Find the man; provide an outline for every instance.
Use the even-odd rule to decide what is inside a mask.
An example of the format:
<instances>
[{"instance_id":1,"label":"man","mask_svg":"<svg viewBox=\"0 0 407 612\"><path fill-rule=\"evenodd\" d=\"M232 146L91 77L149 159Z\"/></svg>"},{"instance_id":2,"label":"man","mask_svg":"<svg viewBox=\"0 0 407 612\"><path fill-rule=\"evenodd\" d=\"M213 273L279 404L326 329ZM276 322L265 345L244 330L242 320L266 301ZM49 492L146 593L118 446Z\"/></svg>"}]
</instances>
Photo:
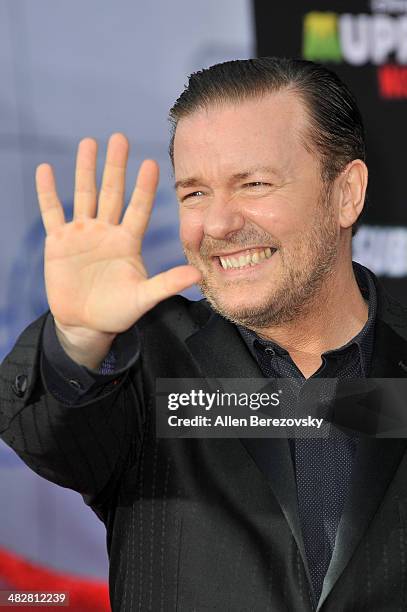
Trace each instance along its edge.
<instances>
[{"instance_id":1,"label":"man","mask_svg":"<svg viewBox=\"0 0 407 612\"><path fill-rule=\"evenodd\" d=\"M406 310L387 296L371 272L351 261L352 232L363 208L367 183L362 120L352 95L333 73L311 62L265 58L223 63L192 75L188 86L171 111L173 134L170 148L180 209L180 236L189 264L148 279L140 252L158 180L158 166L150 159L142 164L130 205L121 218L128 144L121 134L110 138L99 200L95 186L96 142L85 138L78 148L74 219L66 223L50 167L42 164L36 174L41 212L47 233L45 253L46 288L51 312L28 327L2 366L1 436L31 468L47 479L80 492L105 523L110 561L110 593L113 610L271 610L275 611L402 610L406 608L406 534L407 490L405 445L402 439L381 440L342 431L331 439L161 439L156 436L153 404L156 378L288 378L296 383L300 395L316 379L406 378L407 373ZM207 300L194 303L172 295L199 281Z\"/></svg>"}]
</instances>

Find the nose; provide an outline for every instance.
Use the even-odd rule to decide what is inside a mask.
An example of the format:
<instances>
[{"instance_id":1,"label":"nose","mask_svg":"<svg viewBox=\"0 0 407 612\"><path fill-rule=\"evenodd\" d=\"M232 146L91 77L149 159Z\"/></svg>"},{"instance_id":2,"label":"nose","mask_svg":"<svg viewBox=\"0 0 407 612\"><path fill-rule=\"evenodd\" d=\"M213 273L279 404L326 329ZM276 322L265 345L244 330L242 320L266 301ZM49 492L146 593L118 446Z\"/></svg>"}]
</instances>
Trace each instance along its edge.
<instances>
[{"instance_id":1,"label":"nose","mask_svg":"<svg viewBox=\"0 0 407 612\"><path fill-rule=\"evenodd\" d=\"M215 239L224 239L229 235L241 229L244 225L244 217L243 212L237 202L218 195L212 197L205 211L204 221L203 226L204 234Z\"/></svg>"}]
</instances>

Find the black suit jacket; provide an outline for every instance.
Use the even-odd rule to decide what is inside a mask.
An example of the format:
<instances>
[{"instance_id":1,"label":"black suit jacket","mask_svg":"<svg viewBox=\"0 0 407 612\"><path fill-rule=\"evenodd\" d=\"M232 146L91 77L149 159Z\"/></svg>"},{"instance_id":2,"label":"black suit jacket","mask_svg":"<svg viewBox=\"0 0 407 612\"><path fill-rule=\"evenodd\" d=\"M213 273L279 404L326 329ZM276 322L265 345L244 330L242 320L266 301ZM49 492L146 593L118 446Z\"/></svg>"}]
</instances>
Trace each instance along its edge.
<instances>
[{"instance_id":1,"label":"black suit jacket","mask_svg":"<svg viewBox=\"0 0 407 612\"><path fill-rule=\"evenodd\" d=\"M65 406L47 392L41 373L41 331L46 317L40 318L25 331L1 367L0 433L3 438L35 472L55 483L77 490L106 524L110 569L110 594L113 611L153 610L193 612L209 610L293 612L311 612L310 582L298 514L294 476L287 439L156 439L153 406L156 378L245 377L262 378L261 371L234 326L216 314L203 302L194 303L178 297L169 299L151 311L138 324L142 346L141 357L113 390L81 406ZM407 609L407 459L405 439L360 438L350 494L338 529L337 542L318 606L321 612L401 611ZM377 283L378 309L371 377L407 378L407 310L387 295Z\"/></svg>"}]
</instances>

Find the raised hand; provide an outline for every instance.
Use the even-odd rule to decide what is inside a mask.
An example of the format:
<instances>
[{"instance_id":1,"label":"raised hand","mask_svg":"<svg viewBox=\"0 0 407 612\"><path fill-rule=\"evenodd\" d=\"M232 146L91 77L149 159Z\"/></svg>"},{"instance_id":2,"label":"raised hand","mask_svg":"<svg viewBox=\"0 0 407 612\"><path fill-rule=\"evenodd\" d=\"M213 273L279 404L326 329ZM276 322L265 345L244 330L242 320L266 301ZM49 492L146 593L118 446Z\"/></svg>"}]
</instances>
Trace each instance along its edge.
<instances>
[{"instance_id":1,"label":"raised hand","mask_svg":"<svg viewBox=\"0 0 407 612\"><path fill-rule=\"evenodd\" d=\"M59 337L64 347L74 360L95 368L107 353L115 335L128 329L146 312L162 300L196 283L200 278L200 272L191 265L180 266L148 279L141 253L142 241L150 217L159 175L158 165L152 160L145 160L141 165L132 197L121 221L125 189L125 178L128 154L128 141L122 134L115 134L109 140L100 194L97 198L96 176L97 143L88 138L81 141L78 148L75 183L74 212L72 222L66 222L63 209L57 194L52 168L47 163L37 167L36 180L39 203L46 234L45 257L45 283L50 308L54 317Z\"/></svg>"}]
</instances>

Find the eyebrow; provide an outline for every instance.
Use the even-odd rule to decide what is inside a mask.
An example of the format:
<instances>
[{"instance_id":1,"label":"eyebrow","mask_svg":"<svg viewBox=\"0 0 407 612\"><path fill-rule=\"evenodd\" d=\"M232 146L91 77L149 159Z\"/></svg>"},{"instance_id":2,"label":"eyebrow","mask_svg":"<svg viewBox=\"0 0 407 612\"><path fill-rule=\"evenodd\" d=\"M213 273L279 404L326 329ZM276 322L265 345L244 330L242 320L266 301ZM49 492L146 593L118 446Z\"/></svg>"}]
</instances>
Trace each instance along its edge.
<instances>
[{"instance_id":1,"label":"eyebrow","mask_svg":"<svg viewBox=\"0 0 407 612\"><path fill-rule=\"evenodd\" d=\"M275 168L267 166L255 166L257 167L250 168L244 171L231 175L228 181L229 183L233 183L238 181L247 179L257 173L263 173L272 174L278 177L282 176ZM175 182L174 186L175 190L182 188L188 188L203 184L206 182L199 177L187 177L189 178L181 179Z\"/></svg>"}]
</instances>

